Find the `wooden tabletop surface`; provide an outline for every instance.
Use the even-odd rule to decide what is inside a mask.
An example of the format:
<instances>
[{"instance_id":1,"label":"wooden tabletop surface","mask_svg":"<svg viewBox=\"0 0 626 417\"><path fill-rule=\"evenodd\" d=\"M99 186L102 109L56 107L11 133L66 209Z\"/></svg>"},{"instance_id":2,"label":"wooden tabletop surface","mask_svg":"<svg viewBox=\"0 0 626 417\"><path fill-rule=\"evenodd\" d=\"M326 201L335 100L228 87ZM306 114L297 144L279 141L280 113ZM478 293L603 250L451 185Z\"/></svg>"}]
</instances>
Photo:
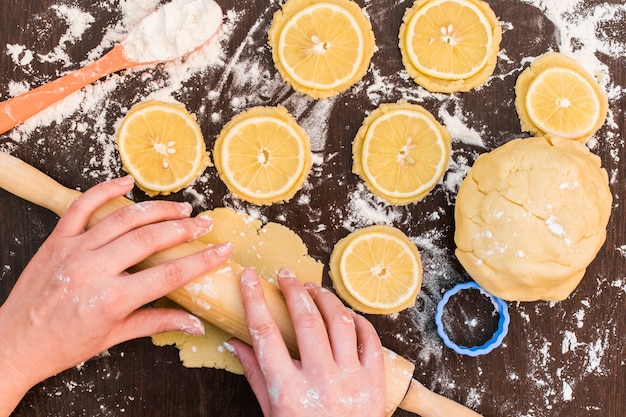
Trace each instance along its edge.
<instances>
[{"instance_id":1,"label":"wooden tabletop surface","mask_svg":"<svg viewBox=\"0 0 626 417\"><path fill-rule=\"evenodd\" d=\"M430 94L412 82L403 69L396 38L402 17L412 1L357 0L372 21L378 48L365 80L335 98L316 102L293 92L277 75L266 40L269 23L280 2L273 0L219 0L226 16L220 56L204 64L206 54L173 63L129 70L106 77L21 126L0 135L0 149L22 159L68 187L84 190L98 182L123 174L113 143L116 128L130 106L149 98L176 99L197 115L209 150L222 126L234 115L254 105L285 105L309 132L315 157L313 169L302 191L290 203L261 208L232 198L211 167L192 187L166 198L191 202L196 212L227 205L264 219L288 225L302 237L314 257L327 264L334 243L354 229L380 222L400 227L417 245L424 260L424 285L415 307L392 317L371 317L385 345L416 363L415 377L430 389L469 406L485 416L531 417L572 416L625 417L626 413L626 226L625 124L626 93L626 9L620 0L488 0L503 26L503 40L495 74L483 88L457 95ZM512 322L503 346L485 356L474 358L457 355L442 344L435 332L434 309L443 292L458 282L470 280L453 256L453 210L458 183L478 155L522 135L513 101L515 79L532 58L555 49L574 56L601 80L610 97L610 113L606 124L588 145L599 155L610 176L614 202L607 241L576 291L565 302L508 303ZM156 348L148 338L124 343L33 388L18 407L15 416L262 416L244 377L213 369L187 369L180 365L176 348ZM139 7L114 0L8 0L0 3L0 100L42 84L98 58L120 40ZM451 165L443 180L424 201L404 207L390 207L369 194L351 171L351 142L365 115L382 103L403 99L421 104L450 129L454 138ZM4 300L30 258L57 223L53 214L0 190L1 241L0 301ZM148 199L141 191L132 193L135 201ZM412 415L399 409L397 416Z\"/></svg>"}]
</instances>

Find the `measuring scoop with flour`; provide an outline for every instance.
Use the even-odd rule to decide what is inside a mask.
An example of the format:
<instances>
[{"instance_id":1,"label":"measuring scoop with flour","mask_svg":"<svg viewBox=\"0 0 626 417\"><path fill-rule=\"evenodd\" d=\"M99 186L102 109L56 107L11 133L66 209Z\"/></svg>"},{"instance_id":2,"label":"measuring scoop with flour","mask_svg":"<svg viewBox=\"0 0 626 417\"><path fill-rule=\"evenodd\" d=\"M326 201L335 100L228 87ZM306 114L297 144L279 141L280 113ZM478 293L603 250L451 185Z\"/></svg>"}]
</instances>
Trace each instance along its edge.
<instances>
[{"instance_id":1,"label":"measuring scoop with flour","mask_svg":"<svg viewBox=\"0 0 626 417\"><path fill-rule=\"evenodd\" d=\"M39 87L0 103L0 134L7 131L63 98L106 75L132 67L149 65L173 60L184 56L202 47L215 36L222 24L223 14L219 5L212 0L173 0L144 18L128 35L124 40L99 59L86 66Z\"/></svg>"}]
</instances>

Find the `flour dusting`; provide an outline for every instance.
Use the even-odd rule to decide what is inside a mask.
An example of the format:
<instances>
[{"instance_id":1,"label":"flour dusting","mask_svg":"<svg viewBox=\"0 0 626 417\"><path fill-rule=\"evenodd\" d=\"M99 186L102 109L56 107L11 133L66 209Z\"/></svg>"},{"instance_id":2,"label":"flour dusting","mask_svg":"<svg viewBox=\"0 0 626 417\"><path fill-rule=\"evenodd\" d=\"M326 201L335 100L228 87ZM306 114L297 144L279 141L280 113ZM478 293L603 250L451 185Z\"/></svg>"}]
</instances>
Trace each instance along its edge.
<instances>
[{"instance_id":1,"label":"flour dusting","mask_svg":"<svg viewBox=\"0 0 626 417\"><path fill-rule=\"evenodd\" d=\"M512 45L500 51L496 71L483 87L465 94L431 93L415 84L401 65L396 39L380 39L368 74L345 94L335 98L316 101L293 91L275 70L267 42L267 32L280 1L245 7L246 1L225 8L220 32L210 43L182 58L153 67L126 70L106 77L73 94L3 135L0 149L11 153L27 149L41 165L62 179L68 171L91 185L123 174L115 144L115 131L132 105L147 99L183 102L198 118L208 145L213 142L222 126L238 113L258 105L284 105L309 134L314 155L312 172L298 197L284 207L263 208L246 204L229 195L221 197L217 175L211 168L179 195L199 211L225 205L246 212L255 218L288 224L296 217L310 226L301 233L320 258L328 255L334 244L331 231L349 232L374 224L398 225L419 248L423 264L423 287L414 308L396 315L377 318L381 337L417 365L416 378L437 392L453 398L477 410L488 406L509 417L550 417L581 397L588 405L579 415L601 415L605 405L595 398L586 398L586 386L604 382L615 359L605 353L610 346L626 358L626 340L615 324L626 293L626 275L585 277L598 282L595 293L578 295L561 303L508 303L514 332L508 335L502 348L491 353L489 358L463 359L452 354L439 339L434 324L435 307L445 291L469 277L460 269L454 255L452 218L457 190L477 157L507 140L524 135L516 120L510 95L517 75L547 49L527 51L537 39L520 46L514 40L525 34L520 27L525 23L501 19L504 41ZM390 206L355 180L344 155L351 155L350 143L363 119L380 104L402 99L423 105L452 133L453 147L449 169L427 200L429 209L420 203L403 207ZM587 6L582 0L505 0L489 3L504 14L508 8L534 10L538 21L553 23L554 48L580 62L606 91L610 102L607 124L587 145L594 151L606 149L604 162L613 185L619 181L625 144L619 132L626 87L614 82L609 65L626 57L626 43L617 39L626 24L626 5L616 1ZM56 0L47 11L66 26L48 51L37 45L11 41L0 48L27 81L10 80L0 86L3 98L13 97L96 60L125 39L164 2L157 0L132 0L87 2ZM114 380L122 373L100 357L60 377L52 389L46 388L48 396L76 396L93 391L96 382L82 379L83 367L100 366L105 377ZM361 1L376 33L413 3L409 0L391 2ZM489 374L502 371L501 382L526 393L525 398L493 398ZM100 398L101 415L120 415L136 398L128 393L119 396L117 408ZM510 350L527 359L523 369L506 362L505 353ZM620 260L626 259L626 242L614 242L611 250ZM162 59L161 51L135 50L139 59ZM546 335L536 330L536 323L554 320L554 332ZM89 140L89 154L75 160L74 147ZM490 117L481 121L472 110L480 106L493 109ZM38 69L44 63L55 64L59 74L41 74ZM190 48L187 42L165 51L168 58ZM112 16L95 36L93 30L103 13ZM494 98L506 93L509 100L484 102L483 95L488 90ZM566 236L557 219L548 219L553 233ZM90 49L77 59L75 48L92 39ZM330 198L328 207L311 209L312 200ZM189 289L210 296L211 283ZM465 376L468 372L480 376L475 385L467 386ZM133 91L133 102L117 99L127 91ZM362 117L345 117L345 109L356 110ZM405 330L389 335L386 323ZM610 306L600 303L610 294L616 294ZM15 272L4 266L0 281ZM488 368L494 359L502 365L500 371ZM589 317L607 317L604 323L592 323ZM41 36L46 37L51 29L42 23ZM43 16L33 16L33 21L46 21ZM328 168L340 166L342 174ZM616 195L616 209L623 202ZM144 33L155 34L158 26ZM50 131L63 134L41 135Z\"/></svg>"}]
</instances>

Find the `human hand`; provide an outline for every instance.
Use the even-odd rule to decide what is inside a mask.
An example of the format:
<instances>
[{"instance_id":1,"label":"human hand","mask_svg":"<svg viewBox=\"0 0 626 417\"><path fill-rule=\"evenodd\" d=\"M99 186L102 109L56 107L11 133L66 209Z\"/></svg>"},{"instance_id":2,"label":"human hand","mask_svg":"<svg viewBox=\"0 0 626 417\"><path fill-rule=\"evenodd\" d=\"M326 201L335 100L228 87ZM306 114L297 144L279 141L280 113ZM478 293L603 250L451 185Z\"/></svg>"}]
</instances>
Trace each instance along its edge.
<instances>
[{"instance_id":1,"label":"human hand","mask_svg":"<svg viewBox=\"0 0 626 417\"><path fill-rule=\"evenodd\" d=\"M0 311L0 400L0 416L8 415L29 388L44 379L90 358L123 341L167 331L182 330L192 334L203 334L204 328L198 319L180 310L148 308L139 308L169 293L223 263L233 253L231 244L216 245L198 253L131 274L125 271L154 253L192 239L209 231L213 221L207 217L189 218L192 210L190 204L161 201L144 202L125 207L108 216L87 231L86 226L91 215L104 204L129 192L133 186L132 178L126 177L100 184L81 195L63 215L55 229L24 270Z\"/></svg>"},{"instance_id":2,"label":"human hand","mask_svg":"<svg viewBox=\"0 0 626 417\"><path fill-rule=\"evenodd\" d=\"M381 343L372 325L364 318L347 309L336 296L329 291L314 284L302 285L288 269L282 269L278 275L278 283L285 297L294 326L301 360L292 359L276 324L270 315L257 274L253 269L245 269L241 282L241 294L253 347L235 339L231 341L236 355L243 365L245 373L266 417L359 417L364 416L379 417L384 415L386 394L384 362Z\"/></svg>"}]
</instances>

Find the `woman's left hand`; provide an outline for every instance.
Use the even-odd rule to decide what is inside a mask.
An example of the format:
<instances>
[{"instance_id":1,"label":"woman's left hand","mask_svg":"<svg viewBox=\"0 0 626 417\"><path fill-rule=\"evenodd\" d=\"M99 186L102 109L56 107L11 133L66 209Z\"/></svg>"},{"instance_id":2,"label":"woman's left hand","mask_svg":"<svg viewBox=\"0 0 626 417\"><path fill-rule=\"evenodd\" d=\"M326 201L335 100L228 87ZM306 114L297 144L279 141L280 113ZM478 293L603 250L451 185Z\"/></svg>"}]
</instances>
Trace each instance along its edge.
<instances>
[{"instance_id":1,"label":"woman's left hand","mask_svg":"<svg viewBox=\"0 0 626 417\"><path fill-rule=\"evenodd\" d=\"M192 210L190 204L161 201L145 202L121 208L86 231L88 221L94 212L109 201L128 193L133 187L132 178L126 177L100 184L81 195L61 218L57 226L24 270L6 301L0 308L0 403L0 416L8 415L27 390L40 381L90 358L121 342L166 331L181 330L194 334L203 334L203 326L198 319L180 310L147 308L142 306L171 292L225 262L232 253L231 244L224 244L132 274L125 271L154 253L192 239L210 230L213 221L208 218L189 218Z\"/></svg>"}]
</instances>

